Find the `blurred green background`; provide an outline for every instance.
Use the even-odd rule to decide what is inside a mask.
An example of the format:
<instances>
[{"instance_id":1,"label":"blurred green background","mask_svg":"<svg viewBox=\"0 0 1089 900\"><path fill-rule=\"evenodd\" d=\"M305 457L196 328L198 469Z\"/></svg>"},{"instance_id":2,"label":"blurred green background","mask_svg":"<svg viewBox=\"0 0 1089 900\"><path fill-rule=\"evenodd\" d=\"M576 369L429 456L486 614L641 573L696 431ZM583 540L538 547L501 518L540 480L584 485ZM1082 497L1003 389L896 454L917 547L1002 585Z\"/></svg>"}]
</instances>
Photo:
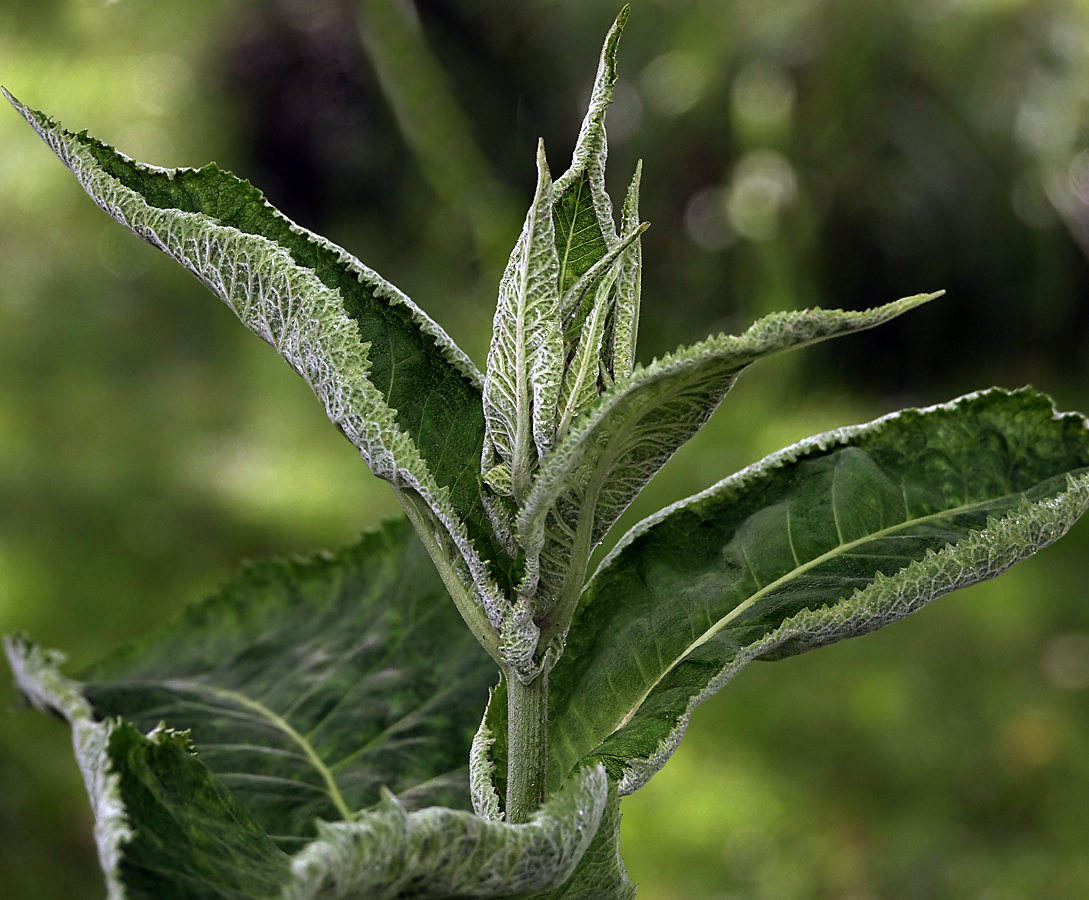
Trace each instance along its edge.
<instances>
[{"instance_id":1,"label":"blurred green background","mask_svg":"<svg viewBox=\"0 0 1089 900\"><path fill-rule=\"evenodd\" d=\"M620 54L621 79L609 121L614 197L644 159L644 360L717 330L739 330L767 310L817 305L859 308L942 287L947 297L880 330L756 366L705 430L679 453L623 520L626 525L807 434L993 385L1035 384L1065 408L1089 410L1089 2L1035 0L635 0ZM291 217L339 242L408 292L483 366L498 276L533 188L534 142L544 136L554 174L566 167L616 0L0 0L0 81L18 98L143 160L170 167L215 161L254 182ZM230 577L240 559L335 547L398 510L293 374L190 277L106 218L13 111L0 110L0 632L25 631L43 645L64 648L75 667L165 621ZM698 712L679 752L661 774L624 804L623 853L643 900L1085 900L1089 884L1089 522L1064 541L998 580L952 596L893 629L774 665L754 665ZM0 679L0 893L30 900L103 898L87 806L64 725L16 707L7 675Z\"/></svg>"}]
</instances>

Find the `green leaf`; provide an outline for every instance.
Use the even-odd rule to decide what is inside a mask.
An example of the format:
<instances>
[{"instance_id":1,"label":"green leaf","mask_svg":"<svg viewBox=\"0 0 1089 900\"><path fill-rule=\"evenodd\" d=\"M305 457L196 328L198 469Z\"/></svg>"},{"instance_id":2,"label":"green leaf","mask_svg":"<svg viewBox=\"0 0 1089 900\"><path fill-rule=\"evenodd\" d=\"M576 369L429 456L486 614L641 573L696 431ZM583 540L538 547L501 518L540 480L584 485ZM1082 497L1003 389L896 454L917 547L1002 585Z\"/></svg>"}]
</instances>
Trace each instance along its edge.
<instances>
[{"instance_id":1,"label":"green leaf","mask_svg":"<svg viewBox=\"0 0 1089 900\"><path fill-rule=\"evenodd\" d=\"M590 766L580 772L524 825L509 825L450 809L432 808L409 814L394 799L356 821L321 825L319 837L292 860L293 882L284 895L287 900L407 900L411 898L507 898L554 890L567 881L591 846L595 863L601 852L595 839L607 807L611 808L607 830L614 831L616 798L601 766ZM570 895L547 893L548 898Z\"/></svg>"},{"instance_id":2,"label":"green leaf","mask_svg":"<svg viewBox=\"0 0 1089 900\"><path fill-rule=\"evenodd\" d=\"M638 236L628 247L620 258L617 282L617 297L613 319L607 342L607 371L609 376L615 380L623 379L630 375L634 368L641 299L641 244ZM640 228L638 209L642 164L639 160L622 209L621 220L622 236L633 234Z\"/></svg>"},{"instance_id":3,"label":"green leaf","mask_svg":"<svg viewBox=\"0 0 1089 900\"><path fill-rule=\"evenodd\" d=\"M535 196L501 281L483 397L488 434L482 473L486 477L495 466L505 463L510 472L511 495L519 505L526 497L538 458L549 450L555 434L558 396L563 364L563 346L558 319L558 267L551 210L552 187L542 141L538 148L538 182Z\"/></svg>"},{"instance_id":4,"label":"green leaf","mask_svg":"<svg viewBox=\"0 0 1089 900\"><path fill-rule=\"evenodd\" d=\"M637 525L605 560L585 589L563 658L550 675L550 781L556 784L574 767L601 760L624 794L638 788L660 768L678 744L693 708L724 685L751 659L787 656L876 629L905 616L946 592L995 576L1063 535L1089 505L1089 427L1081 415L1056 415L1048 398L1031 392L994 390L926 410L905 410L866 425L829 432L796 444Z\"/></svg>"},{"instance_id":5,"label":"green leaf","mask_svg":"<svg viewBox=\"0 0 1089 900\"><path fill-rule=\"evenodd\" d=\"M72 134L4 92L12 104L75 175L89 195L111 216L182 264L230 306L247 326L270 344L315 391L331 419L352 442L375 474L390 481L399 492L417 495L425 502L430 527L444 533L442 553L455 552L470 575L475 601L454 596L480 640L488 644L487 627L474 620L473 601L482 605L492 626L498 630L505 615L503 594L510 577L481 501L478 477L485 430L481 375L444 332L397 289L339 247L297 225L275 210L252 185L212 165L199 169L164 169L137 163L85 134Z\"/></svg>"},{"instance_id":6,"label":"green leaf","mask_svg":"<svg viewBox=\"0 0 1089 900\"><path fill-rule=\"evenodd\" d=\"M585 578L584 562L629 503L673 453L704 425L744 368L761 357L876 326L938 295L919 295L862 312L812 309L798 312L775 313L758 321L740 336L720 335L637 369L609 389L573 426L542 465L531 494L517 520L520 544L531 553L539 553L541 609L554 609L542 626L542 642L562 639Z\"/></svg>"},{"instance_id":7,"label":"green leaf","mask_svg":"<svg viewBox=\"0 0 1089 900\"><path fill-rule=\"evenodd\" d=\"M607 35L602 51L588 110L582 125L570 168L555 182L553 216L559 267L559 290L562 295L617 242L611 202L605 188L605 166L607 155L607 142L604 122L606 111L612 99L616 76L616 54L619 41L628 13L627 5L621 12Z\"/></svg>"},{"instance_id":8,"label":"green leaf","mask_svg":"<svg viewBox=\"0 0 1089 900\"><path fill-rule=\"evenodd\" d=\"M43 653L20 639L7 639L7 651L21 689L44 710L56 709L69 717L77 734L77 756L93 801L101 860L112 900L270 900L274 898L330 900L365 897L369 900L453 897L506 898L557 889L573 875L580 884L604 862L606 866L595 877L608 885L611 871L603 845L616 842L616 794L600 765L585 768L525 825L511 826L458 810L432 806L415 812L388 793L376 808L340 822L317 822L316 836L291 857L278 848L251 811L205 762L206 749L196 754L188 734L159 727L146 737L131 723L114 719L96 722L78 684L57 673L58 655ZM546 897L590 896L563 892ZM589 866L579 865L589 851Z\"/></svg>"},{"instance_id":9,"label":"green leaf","mask_svg":"<svg viewBox=\"0 0 1089 900\"><path fill-rule=\"evenodd\" d=\"M572 875L559 888L532 896L531 900L630 900L635 896L636 888L628 878L619 852L620 820L619 799L615 785L610 782L608 803L596 835Z\"/></svg>"},{"instance_id":10,"label":"green leaf","mask_svg":"<svg viewBox=\"0 0 1089 900\"><path fill-rule=\"evenodd\" d=\"M166 895L179 900L272 900L288 877L288 859L255 823L247 811L192 754L188 736L160 728L145 738L129 724L112 719L97 721L78 684L58 672L64 656L54 651L43 651L19 637L4 637L5 649L21 694L42 711L59 713L71 723L75 755L88 792L95 821L94 834L110 900L159 900Z\"/></svg>"},{"instance_id":11,"label":"green leaf","mask_svg":"<svg viewBox=\"0 0 1089 900\"><path fill-rule=\"evenodd\" d=\"M392 789L409 809L438 804L466 809L470 804L466 766L471 740L495 677L495 666L462 625L422 547L405 523L400 521L333 557L253 565L231 586L190 610L173 625L81 673L80 698L94 718L124 717L145 733L163 722L173 729L188 730L201 759L283 849L293 852L315 834L315 819L340 820L380 801L382 788ZM19 687L33 696L34 682Z\"/></svg>"},{"instance_id":12,"label":"green leaf","mask_svg":"<svg viewBox=\"0 0 1089 900\"><path fill-rule=\"evenodd\" d=\"M187 737L164 729L146 737L126 721L111 727L108 746L112 775L116 778L121 802L133 834L121 847L117 872L125 900L161 900L166 897L191 900L274 900L289 877L289 857L279 850L241 804L192 753Z\"/></svg>"},{"instance_id":13,"label":"green leaf","mask_svg":"<svg viewBox=\"0 0 1089 900\"><path fill-rule=\"evenodd\" d=\"M560 395L559 435L563 435L568 430L573 419L588 408L599 395L600 362L606 333L606 324L612 310L612 295L617 272L613 266L598 283L589 315L582 325L572 360L565 373Z\"/></svg>"},{"instance_id":14,"label":"green leaf","mask_svg":"<svg viewBox=\"0 0 1089 900\"><path fill-rule=\"evenodd\" d=\"M17 687L23 698L42 711L62 716L71 725L74 754L87 792L94 821L94 836L100 861L106 880L109 900L121 900L124 896L118 871L121 845L133 837L121 797L119 777L111 769L108 747L113 723L96 721L89 703L80 691L80 685L61 675L58 668L64 661L63 653L39 649L21 636L4 636L3 644Z\"/></svg>"}]
</instances>

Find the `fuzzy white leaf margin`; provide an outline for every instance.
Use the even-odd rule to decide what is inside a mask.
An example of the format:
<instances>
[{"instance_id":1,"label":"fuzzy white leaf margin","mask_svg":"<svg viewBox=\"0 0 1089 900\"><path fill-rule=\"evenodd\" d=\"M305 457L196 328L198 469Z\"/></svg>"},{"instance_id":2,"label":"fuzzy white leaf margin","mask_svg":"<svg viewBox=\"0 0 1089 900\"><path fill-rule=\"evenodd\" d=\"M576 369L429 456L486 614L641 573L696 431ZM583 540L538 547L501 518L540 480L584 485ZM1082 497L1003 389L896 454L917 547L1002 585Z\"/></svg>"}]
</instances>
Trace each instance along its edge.
<instances>
[{"instance_id":1,"label":"fuzzy white leaf margin","mask_svg":"<svg viewBox=\"0 0 1089 900\"><path fill-rule=\"evenodd\" d=\"M608 803L608 780L602 765L584 768L524 825L510 825L461 811L435 807L409 813L391 796L376 810L363 813L355 822L319 823L318 838L292 858L292 882L283 894L284 900L395 900L399 898L507 898L551 890L563 884L572 874L596 834Z\"/></svg>"},{"instance_id":2,"label":"fuzzy white leaf margin","mask_svg":"<svg viewBox=\"0 0 1089 900\"><path fill-rule=\"evenodd\" d=\"M792 655L874 631L918 611L931 601L960 588L994 578L1062 537L1089 508L1089 474L1067 475L1065 492L1039 502L1023 499L1017 508L1000 518L991 517L983 529L939 551L931 551L892 576L878 575L870 585L831 607L804 611L789 619L759 641L745 647L692 698L674 728L649 757L627 759L617 788L622 796L634 792L659 771L679 745L695 708L725 686L751 661L774 653L793 642ZM898 411L864 425L837 429L803 440L763 459L706 490L665 508L634 526L600 564L597 573L606 570L625 547L673 512L713 495L726 487L740 487L815 450L822 450L849 442L856 435L902 415ZM917 412L950 409L980 394L976 393Z\"/></svg>"},{"instance_id":3,"label":"fuzzy white leaf margin","mask_svg":"<svg viewBox=\"0 0 1089 900\"><path fill-rule=\"evenodd\" d=\"M108 900L124 900L125 896L118 869L122 846L134 836L126 815L120 792L120 778L112 772L107 748L114 725L111 720L95 721L89 702L83 697L78 683L64 677L58 670L65 657L60 651L40 649L21 636L5 636L3 641L5 653L14 676L17 689L34 707L48 714L60 713L71 725L74 752L88 795L94 819L94 835L101 866L106 878Z\"/></svg>"}]
</instances>

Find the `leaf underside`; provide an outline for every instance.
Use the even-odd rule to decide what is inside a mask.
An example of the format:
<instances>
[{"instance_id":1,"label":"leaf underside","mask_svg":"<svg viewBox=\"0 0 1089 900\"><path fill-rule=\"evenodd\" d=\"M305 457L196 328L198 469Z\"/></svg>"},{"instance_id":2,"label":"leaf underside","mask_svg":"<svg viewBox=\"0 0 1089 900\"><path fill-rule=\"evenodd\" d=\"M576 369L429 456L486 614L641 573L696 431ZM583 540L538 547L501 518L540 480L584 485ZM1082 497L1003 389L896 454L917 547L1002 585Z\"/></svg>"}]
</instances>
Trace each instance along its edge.
<instances>
[{"instance_id":1,"label":"leaf underside","mask_svg":"<svg viewBox=\"0 0 1089 900\"><path fill-rule=\"evenodd\" d=\"M61 658L15 638L5 642L18 687L34 705L68 718L96 818L96 833L111 900L188 900L331 900L335 898L514 897L556 890L573 873L588 878L580 862L589 847L595 861L615 851L616 795L601 768L588 767L524 826L488 821L470 813L464 760L496 669L462 624L408 524L400 521L334 557L252 566L232 585L154 636L110 656L72 681L59 673ZM624 886L614 864L611 884Z\"/></svg>"},{"instance_id":2,"label":"leaf underside","mask_svg":"<svg viewBox=\"0 0 1089 900\"><path fill-rule=\"evenodd\" d=\"M334 557L254 565L222 593L189 610L178 622L147 640L111 656L79 676L96 718L123 717L145 733L164 721L171 729L188 730L202 761L238 797L282 848L292 852L313 836L316 818L333 821L379 802L382 787L393 791L409 809L432 805L469 808L466 764L471 738L495 675L495 665L464 627L424 551L405 522L400 521Z\"/></svg>"},{"instance_id":3,"label":"leaf underside","mask_svg":"<svg viewBox=\"0 0 1089 900\"><path fill-rule=\"evenodd\" d=\"M831 432L797 444L636 526L602 564L583 594L564 655L550 677L549 782L554 786L578 765L601 760L624 794L637 788L656 772L675 749L693 708L725 683L750 659L791 655L872 630L899 619L944 593L994 576L1063 535L1089 504L1089 431L1081 415L1056 415L1049 400L1028 390L1011 393L996 389L926 410L907 410L865 425ZM490 704L493 731L503 726L503 711Z\"/></svg>"},{"instance_id":4,"label":"leaf underside","mask_svg":"<svg viewBox=\"0 0 1089 900\"><path fill-rule=\"evenodd\" d=\"M373 472L400 488L418 492L458 553L493 623L501 620L501 592L510 586L512 564L496 540L481 501L478 477L485 430L482 402L482 376L443 331L395 287L339 247L297 225L275 210L255 187L212 164L199 169L164 169L136 162L86 134L67 132L46 116L23 105L5 92L11 103L74 174L94 201L122 224L178 261L228 304L251 330L270 343L321 399L331 420L355 445Z\"/></svg>"}]
</instances>

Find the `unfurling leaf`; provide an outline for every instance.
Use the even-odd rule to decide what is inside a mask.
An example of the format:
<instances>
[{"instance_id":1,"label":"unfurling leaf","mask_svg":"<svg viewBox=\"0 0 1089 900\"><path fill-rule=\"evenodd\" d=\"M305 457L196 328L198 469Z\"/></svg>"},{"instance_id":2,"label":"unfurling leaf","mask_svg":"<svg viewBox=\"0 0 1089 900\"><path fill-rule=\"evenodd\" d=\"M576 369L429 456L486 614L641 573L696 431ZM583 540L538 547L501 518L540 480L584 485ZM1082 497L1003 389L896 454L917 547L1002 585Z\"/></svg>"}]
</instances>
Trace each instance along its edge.
<instances>
[{"instance_id":1,"label":"unfurling leaf","mask_svg":"<svg viewBox=\"0 0 1089 900\"><path fill-rule=\"evenodd\" d=\"M744 368L762 357L876 326L938 295L920 295L861 312L816 309L773 314L757 322L740 336L724 335L681 350L646 367L637 367L628 377L615 383L576 423L542 465L531 494L516 522L521 545L539 556L540 582L538 608L551 611L541 633L546 642L565 633L586 573L572 561L585 560L637 494L675 451L704 425Z\"/></svg>"},{"instance_id":2,"label":"unfurling leaf","mask_svg":"<svg viewBox=\"0 0 1089 900\"><path fill-rule=\"evenodd\" d=\"M539 457L549 450L555 433L557 400L562 376L563 348L558 318L558 266L551 213L552 187L542 142L538 149L538 185L518 243L512 253L500 285L483 398L487 430L482 467L485 479L493 468L503 464L509 472L498 483L504 488L509 481L509 495L518 503L524 502Z\"/></svg>"}]
</instances>

